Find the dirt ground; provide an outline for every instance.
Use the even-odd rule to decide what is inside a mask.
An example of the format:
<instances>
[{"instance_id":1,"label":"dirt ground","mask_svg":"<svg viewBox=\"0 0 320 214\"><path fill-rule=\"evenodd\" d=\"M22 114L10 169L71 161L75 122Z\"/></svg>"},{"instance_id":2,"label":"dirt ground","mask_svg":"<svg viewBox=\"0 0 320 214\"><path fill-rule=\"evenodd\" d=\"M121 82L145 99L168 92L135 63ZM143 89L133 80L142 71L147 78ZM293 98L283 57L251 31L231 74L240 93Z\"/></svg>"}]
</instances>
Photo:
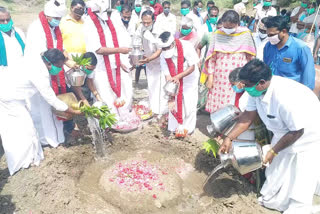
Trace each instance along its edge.
<instances>
[{"instance_id":1,"label":"dirt ground","mask_svg":"<svg viewBox=\"0 0 320 214\"><path fill-rule=\"evenodd\" d=\"M128 134L111 133L112 140L104 143L104 148L106 155L103 159L96 156L90 133L84 118L77 118L82 134L75 145L66 145L55 148L44 147L45 158L39 166L21 170L13 176L9 176L3 152L0 145L0 213L7 214L15 213L20 214L47 214L54 213L69 214L73 213L82 214L92 214L149 213L200 213L207 214L212 213L241 214L260 213L264 214L279 213L263 208L257 204L257 189L231 168L221 170L203 189L202 185L208 174L218 164L218 160L207 154L202 150L202 143L208 139L206 128L209 122L209 116L205 114L198 114L197 128L192 136L183 141L174 139L170 136L156 124L143 123L138 131ZM147 161L155 165L167 166L169 179L164 182L168 187L163 194L167 194L166 197L151 198L150 193L136 195L115 187L109 192L110 183L104 186L106 172L117 163L138 159ZM12 13L16 25L26 30L29 23L37 17L36 13ZM146 81L143 74L142 79L135 91L135 97L138 100L146 96Z\"/></svg>"}]
</instances>

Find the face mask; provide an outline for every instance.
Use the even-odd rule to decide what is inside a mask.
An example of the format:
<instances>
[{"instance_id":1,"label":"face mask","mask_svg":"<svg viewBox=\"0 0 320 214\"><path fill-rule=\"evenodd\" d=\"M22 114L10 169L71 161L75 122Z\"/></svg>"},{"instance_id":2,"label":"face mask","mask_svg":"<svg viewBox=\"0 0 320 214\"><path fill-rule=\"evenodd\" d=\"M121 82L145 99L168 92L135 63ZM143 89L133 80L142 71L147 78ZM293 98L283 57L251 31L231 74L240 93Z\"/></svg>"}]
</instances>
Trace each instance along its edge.
<instances>
[{"instance_id":1,"label":"face mask","mask_svg":"<svg viewBox=\"0 0 320 214\"><path fill-rule=\"evenodd\" d=\"M53 75L58 75L61 70L62 72L62 68L55 66L44 56L43 56L46 61L51 64L51 69L49 71L50 74Z\"/></svg>"},{"instance_id":2,"label":"face mask","mask_svg":"<svg viewBox=\"0 0 320 214\"><path fill-rule=\"evenodd\" d=\"M210 16L209 21L211 24L216 24L218 20L218 17L211 17Z\"/></svg>"},{"instance_id":3,"label":"face mask","mask_svg":"<svg viewBox=\"0 0 320 214\"><path fill-rule=\"evenodd\" d=\"M310 15L314 13L315 12L315 8L309 8L311 9L307 9L308 14Z\"/></svg>"},{"instance_id":4,"label":"face mask","mask_svg":"<svg viewBox=\"0 0 320 214\"><path fill-rule=\"evenodd\" d=\"M197 12L200 13L202 9L202 8L197 7Z\"/></svg>"},{"instance_id":5,"label":"face mask","mask_svg":"<svg viewBox=\"0 0 320 214\"><path fill-rule=\"evenodd\" d=\"M270 7L272 4L272 2L266 2L266 0L263 4L263 6L268 7Z\"/></svg>"},{"instance_id":6,"label":"face mask","mask_svg":"<svg viewBox=\"0 0 320 214\"><path fill-rule=\"evenodd\" d=\"M261 39L265 39L267 36L267 34L264 34L259 31L258 34L260 38Z\"/></svg>"},{"instance_id":7,"label":"face mask","mask_svg":"<svg viewBox=\"0 0 320 214\"><path fill-rule=\"evenodd\" d=\"M127 25L128 24L130 20L127 20L121 19L124 24Z\"/></svg>"},{"instance_id":8,"label":"face mask","mask_svg":"<svg viewBox=\"0 0 320 214\"><path fill-rule=\"evenodd\" d=\"M253 7L254 7L258 4L255 3L253 3Z\"/></svg>"},{"instance_id":9,"label":"face mask","mask_svg":"<svg viewBox=\"0 0 320 214\"><path fill-rule=\"evenodd\" d=\"M181 29L181 34L185 36L189 35L191 33L192 29L192 28L188 29Z\"/></svg>"},{"instance_id":10,"label":"face mask","mask_svg":"<svg viewBox=\"0 0 320 214\"><path fill-rule=\"evenodd\" d=\"M84 10L83 9L75 8L73 12L78 15L81 16L84 14Z\"/></svg>"},{"instance_id":11,"label":"face mask","mask_svg":"<svg viewBox=\"0 0 320 214\"><path fill-rule=\"evenodd\" d=\"M209 13L210 8L211 7L207 6L207 10Z\"/></svg>"},{"instance_id":12,"label":"face mask","mask_svg":"<svg viewBox=\"0 0 320 214\"><path fill-rule=\"evenodd\" d=\"M13 23L12 19L10 19L10 21L6 24L0 24L0 31L4 32L8 32L12 29Z\"/></svg>"},{"instance_id":13,"label":"face mask","mask_svg":"<svg viewBox=\"0 0 320 214\"><path fill-rule=\"evenodd\" d=\"M82 67L81 70L83 71L88 75L90 75L93 71L94 70L90 70L85 67Z\"/></svg>"},{"instance_id":14,"label":"face mask","mask_svg":"<svg viewBox=\"0 0 320 214\"><path fill-rule=\"evenodd\" d=\"M116 6L116 10L120 12L121 12L122 6L121 8L121 4L120 6Z\"/></svg>"},{"instance_id":15,"label":"face mask","mask_svg":"<svg viewBox=\"0 0 320 214\"><path fill-rule=\"evenodd\" d=\"M143 26L143 31L148 31L146 30L151 31L153 26L151 25L147 27Z\"/></svg>"},{"instance_id":16,"label":"face mask","mask_svg":"<svg viewBox=\"0 0 320 214\"><path fill-rule=\"evenodd\" d=\"M154 1L150 1L148 2L152 5L154 5Z\"/></svg>"},{"instance_id":17,"label":"face mask","mask_svg":"<svg viewBox=\"0 0 320 214\"><path fill-rule=\"evenodd\" d=\"M170 8L166 8L162 11L166 14L169 14L170 10Z\"/></svg>"},{"instance_id":18,"label":"face mask","mask_svg":"<svg viewBox=\"0 0 320 214\"><path fill-rule=\"evenodd\" d=\"M228 35L233 33L237 30L235 28L229 29L222 27L221 30L227 34L228 34Z\"/></svg>"},{"instance_id":19,"label":"face mask","mask_svg":"<svg viewBox=\"0 0 320 214\"><path fill-rule=\"evenodd\" d=\"M181 10L181 14L184 16L186 16L190 11L190 9L188 8L182 8Z\"/></svg>"},{"instance_id":20,"label":"face mask","mask_svg":"<svg viewBox=\"0 0 320 214\"><path fill-rule=\"evenodd\" d=\"M58 27L60 23L60 20L59 20L52 18L50 22L49 23L51 27Z\"/></svg>"},{"instance_id":21,"label":"face mask","mask_svg":"<svg viewBox=\"0 0 320 214\"><path fill-rule=\"evenodd\" d=\"M174 54L175 50L175 48L172 48L166 51L163 51L162 54L164 58L172 58Z\"/></svg>"},{"instance_id":22,"label":"face mask","mask_svg":"<svg viewBox=\"0 0 320 214\"><path fill-rule=\"evenodd\" d=\"M232 88L236 93L241 93L245 90L244 89L240 89L235 85L233 85Z\"/></svg>"},{"instance_id":23,"label":"face mask","mask_svg":"<svg viewBox=\"0 0 320 214\"><path fill-rule=\"evenodd\" d=\"M308 4L304 3L301 3L301 7L306 8L308 7Z\"/></svg>"},{"instance_id":24,"label":"face mask","mask_svg":"<svg viewBox=\"0 0 320 214\"><path fill-rule=\"evenodd\" d=\"M267 92L267 89L260 91L256 89L256 87L259 83L259 82L252 87L247 87L243 88L246 90L244 91L247 91L250 96L254 97L258 97L262 95L266 90Z\"/></svg>"},{"instance_id":25,"label":"face mask","mask_svg":"<svg viewBox=\"0 0 320 214\"><path fill-rule=\"evenodd\" d=\"M279 38L278 34L271 37L268 37L268 39L272 45L277 45L281 40Z\"/></svg>"},{"instance_id":26,"label":"face mask","mask_svg":"<svg viewBox=\"0 0 320 214\"><path fill-rule=\"evenodd\" d=\"M141 10L141 7L135 7L135 10L138 14Z\"/></svg>"}]
</instances>

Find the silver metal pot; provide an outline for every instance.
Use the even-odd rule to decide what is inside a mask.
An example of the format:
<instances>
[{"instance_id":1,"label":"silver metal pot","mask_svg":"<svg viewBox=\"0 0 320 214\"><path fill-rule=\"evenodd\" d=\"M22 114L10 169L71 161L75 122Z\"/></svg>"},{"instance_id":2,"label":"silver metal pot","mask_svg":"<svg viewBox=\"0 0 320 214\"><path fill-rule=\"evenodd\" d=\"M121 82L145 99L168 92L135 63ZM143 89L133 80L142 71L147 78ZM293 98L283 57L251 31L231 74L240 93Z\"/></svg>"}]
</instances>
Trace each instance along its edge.
<instances>
[{"instance_id":1,"label":"silver metal pot","mask_svg":"<svg viewBox=\"0 0 320 214\"><path fill-rule=\"evenodd\" d=\"M71 86L82 86L84 84L86 76L86 73L84 72L80 69L70 69L70 70L66 72L66 76L68 81Z\"/></svg>"},{"instance_id":2,"label":"silver metal pot","mask_svg":"<svg viewBox=\"0 0 320 214\"><path fill-rule=\"evenodd\" d=\"M233 147L231 151L227 154L221 154L220 156L221 164L225 167L229 165L231 165L242 175L243 175L258 169L262 167L263 159L263 155L262 150L260 144L257 143L253 141L246 141L234 140L232 143Z\"/></svg>"},{"instance_id":3,"label":"silver metal pot","mask_svg":"<svg viewBox=\"0 0 320 214\"><path fill-rule=\"evenodd\" d=\"M130 54L129 55L130 62L133 66L137 66L139 65L139 61L143 59L144 53L144 52L140 50L140 47L133 47L133 48Z\"/></svg>"},{"instance_id":4,"label":"silver metal pot","mask_svg":"<svg viewBox=\"0 0 320 214\"><path fill-rule=\"evenodd\" d=\"M232 105L228 105L224 107L211 114L210 117L212 124L207 126L207 129L210 135L214 136L218 134L225 134L231 130L234 125L235 127L236 122L236 118L240 112L240 110L236 107Z\"/></svg>"},{"instance_id":5,"label":"silver metal pot","mask_svg":"<svg viewBox=\"0 0 320 214\"><path fill-rule=\"evenodd\" d=\"M178 94L179 88L179 84L177 84L173 82L169 81L167 81L164 87L164 88L166 95L171 96L176 96Z\"/></svg>"}]
</instances>

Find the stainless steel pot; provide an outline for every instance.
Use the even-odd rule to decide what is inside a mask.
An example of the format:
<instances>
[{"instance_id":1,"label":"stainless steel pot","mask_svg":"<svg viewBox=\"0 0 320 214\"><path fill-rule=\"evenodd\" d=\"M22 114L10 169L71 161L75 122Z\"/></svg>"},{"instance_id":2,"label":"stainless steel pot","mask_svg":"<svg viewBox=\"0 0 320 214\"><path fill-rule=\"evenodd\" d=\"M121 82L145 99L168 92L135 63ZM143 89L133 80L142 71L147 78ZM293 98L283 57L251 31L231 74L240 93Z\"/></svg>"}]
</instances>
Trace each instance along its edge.
<instances>
[{"instance_id":1,"label":"stainless steel pot","mask_svg":"<svg viewBox=\"0 0 320 214\"><path fill-rule=\"evenodd\" d=\"M242 175L243 175L258 169L262 167L263 159L263 155L262 150L260 144L257 143L252 141L246 141L234 140L232 143L233 147L231 151L227 154L221 154L220 156L221 164L225 167L229 165L231 165Z\"/></svg>"},{"instance_id":2,"label":"stainless steel pot","mask_svg":"<svg viewBox=\"0 0 320 214\"><path fill-rule=\"evenodd\" d=\"M177 84L173 82L169 81L167 81L164 87L164 88L166 95L171 96L176 96L178 94L179 88L179 84Z\"/></svg>"},{"instance_id":3,"label":"stainless steel pot","mask_svg":"<svg viewBox=\"0 0 320 214\"><path fill-rule=\"evenodd\" d=\"M140 47L133 47L133 48L130 54L129 55L130 62L133 66L137 66L139 65L139 61L143 59L144 53L144 52L140 50Z\"/></svg>"},{"instance_id":4,"label":"stainless steel pot","mask_svg":"<svg viewBox=\"0 0 320 214\"><path fill-rule=\"evenodd\" d=\"M240 112L240 110L236 107L232 105L228 105L224 107L211 114L210 117L212 124L207 126L207 129L210 135L214 136L218 134L225 134L232 129L230 128L236 125L236 118Z\"/></svg>"},{"instance_id":5,"label":"stainless steel pot","mask_svg":"<svg viewBox=\"0 0 320 214\"><path fill-rule=\"evenodd\" d=\"M86 76L86 73L84 72L80 69L70 69L70 70L66 72L66 76L68 81L71 86L82 86L84 84Z\"/></svg>"}]
</instances>

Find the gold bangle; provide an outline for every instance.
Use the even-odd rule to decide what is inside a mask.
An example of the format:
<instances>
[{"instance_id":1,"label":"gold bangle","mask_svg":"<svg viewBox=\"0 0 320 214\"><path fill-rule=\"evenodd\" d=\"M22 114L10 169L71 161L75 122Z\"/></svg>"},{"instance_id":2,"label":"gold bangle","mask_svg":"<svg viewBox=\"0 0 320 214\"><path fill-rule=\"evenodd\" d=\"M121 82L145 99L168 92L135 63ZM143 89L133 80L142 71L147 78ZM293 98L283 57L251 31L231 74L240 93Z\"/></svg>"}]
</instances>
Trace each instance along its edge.
<instances>
[{"instance_id":1,"label":"gold bangle","mask_svg":"<svg viewBox=\"0 0 320 214\"><path fill-rule=\"evenodd\" d=\"M269 151L275 156L279 155L277 154L279 153L276 153L273 149L272 147Z\"/></svg>"}]
</instances>

